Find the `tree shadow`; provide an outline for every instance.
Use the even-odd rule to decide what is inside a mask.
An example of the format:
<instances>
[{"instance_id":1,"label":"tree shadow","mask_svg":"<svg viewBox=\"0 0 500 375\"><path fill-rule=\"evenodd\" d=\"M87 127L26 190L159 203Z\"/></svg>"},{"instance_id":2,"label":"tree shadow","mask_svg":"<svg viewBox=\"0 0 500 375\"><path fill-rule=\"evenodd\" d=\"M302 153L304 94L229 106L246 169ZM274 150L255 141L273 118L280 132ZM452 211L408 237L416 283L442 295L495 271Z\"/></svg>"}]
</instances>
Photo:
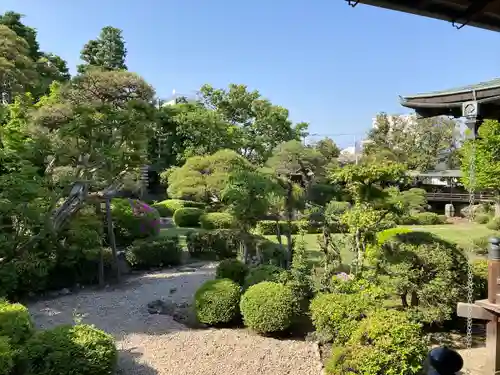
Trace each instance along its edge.
<instances>
[{"instance_id":1,"label":"tree shadow","mask_svg":"<svg viewBox=\"0 0 500 375\"><path fill-rule=\"evenodd\" d=\"M134 348L126 349L119 350L119 359L118 364L117 375L127 375L131 374L138 375L155 375L159 373L157 370L145 363L138 360L143 356L141 352L137 351L138 348Z\"/></svg>"}]
</instances>

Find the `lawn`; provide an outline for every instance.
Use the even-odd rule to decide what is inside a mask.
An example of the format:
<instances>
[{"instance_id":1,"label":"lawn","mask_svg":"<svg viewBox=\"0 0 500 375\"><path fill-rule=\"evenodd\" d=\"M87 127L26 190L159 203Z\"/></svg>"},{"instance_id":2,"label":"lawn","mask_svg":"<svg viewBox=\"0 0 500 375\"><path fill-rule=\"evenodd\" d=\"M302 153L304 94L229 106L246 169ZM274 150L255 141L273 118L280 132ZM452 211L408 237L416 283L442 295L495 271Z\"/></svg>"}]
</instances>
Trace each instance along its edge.
<instances>
[{"instance_id":1,"label":"lawn","mask_svg":"<svg viewBox=\"0 0 500 375\"><path fill-rule=\"evenodd\" d=\"M473 223L461 223L459 224L433 225L425 226L405 226L403 227L417 231L426 231L436 235L448 241L455 243L465 249L468 249L474 239L486 236L493 236L497 232L490 230L484 225ZM317 241L318 234L306 234L304 238L311 262L316 264L321 260L322 254ZM163 236L179 235L181 244L185 249L185 237L188 232L202 230L198 228L177 228L165 228L160 231ZM353 253L341 246L341 257L343 265L349 265L353 257ZM277 242L276 235L268 235L267 238L273 242ZM337 237L340 241L342 235L338 233ZM286 243L285 237L283 237L283 242Z\"/></svg>"}]
</instances>

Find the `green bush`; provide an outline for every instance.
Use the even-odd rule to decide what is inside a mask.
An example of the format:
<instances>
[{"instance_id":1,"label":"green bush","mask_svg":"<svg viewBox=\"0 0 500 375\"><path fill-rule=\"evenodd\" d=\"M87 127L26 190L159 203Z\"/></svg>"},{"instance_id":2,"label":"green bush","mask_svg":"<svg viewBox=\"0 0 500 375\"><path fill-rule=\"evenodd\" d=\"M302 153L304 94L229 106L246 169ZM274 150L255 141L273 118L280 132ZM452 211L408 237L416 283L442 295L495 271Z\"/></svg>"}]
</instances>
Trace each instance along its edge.
<instances>
[{"instance_id":1,"label":"green bush","mask_svg":"<svg viewBox=\"0 0 500 375\"><path fill-rule=\"evenodd\" d=\"M223 229L231 229L236 227L236 221L233 215L229 213L221 212L212 212L203 214L200 218L201 227L206 230Z\"/></svg>"},{"instance_id":2,"label":"green bush","mask_svg":"<svg viewBox=\"0 0 500 375\"><path fill-rule=\"evenodd\" d=\"M327 293L329 294L319 294L312 300L309 308L312 321L319 339L323 342L335 342L338 346L347 342L353 330L357 328L361 320L373 309L374 305L373 301L361 293L347 294Z\"/></svg>"},{"instance_id":3,"label":"green bush","mask_svg":"<svg viewBox=\"0 0 500 375\"><path fill-rule=\"evenodd\" d=\"M221 279L229 279L235 282L240 285L242 285L248 272L248 266L238 260L234 259L226 259L221 261L217 267L216 272L216 278Z\"/></svg>"},{"instance_id":4,"label":"green bush","mask_svg":"<svg viewBox=\"0 0 500 375\"><path fill-rule=\"evenodd\" d=\"M287 287L281 284L272 282L262 282L252 286L243 294L240 304L240 308L245 326L246 326L259 333L270 333L283 331L290 327L297 311L297 303L291 290Z\"/></svg>"},{"instance_id":5,"label":"green bush","mask_svg":"<svg viewBox=\"0 0 500 375\"><path fill-rule=\"evenodd\" d=\"M195 294L195 309L198 320L202 323L212 325L223 323L228 323L233 321L239 316L239 304L241 295L240 286L230 279L217 279L207 281L199 288Z\"/></svg>"},{"instance_id":6,"label":"green bush","mask_svg":"<svg viewBox=\"0 0 500 375\"><path fill-rule=\"evenodd\" d=\"M431 212L420 212L412 215L412 217L414 220L414 224L419 225L433 225L442 224L444 223L442 219L438 214Z\"/></svg>"},{"instance_id":7,"label":"green bush","mask_svg":"<svg viewBox=\"0 0 500 375\"><path fill-rule=\"evenodd\" d=\"M304 229L307 233L312 234L316 234L320 232L320 228L314 225L312 225L306 220L297 220L291 222L291 234L298 234L301 229ZM258 222L256 226L256 230L259 234L264 235L277 235L277 226L276 221L270 220L263 220ZM283 235L287 234L289 226L287 221L279 221L278 224L280 230L280 234Z\"/></svg>"},{"instance_id":8,"label":"green bush","mask_svg":"<svg viewBox=\"0 0 500 375\"><path fill-rule=\"evenodd\" d=\"M27 308L19 303L12 304L6 301L0 301L0 336L4 336L9 337L10 342L14 347L22 344L31 337L34 331L34 326L31 317Z\"/></svg>"},{"instance_id":9,"label":"green bush","mask_svg":"<svg viewBox=\"0 0 500 375\"><path fill-rule=\"evenodd\" d=\"M0 336L0 375L11 375L14 367L15 361L15 353L10 344L9 338L5 336Z\"/></svg>"},{"instance_id":10,"label":"green bush","mask_svg":"<svg viewBox=\"0 0 500 375\"><path fill-rule=\"evenodd\" d=\"M287 251L285 246L274 242L262 236L255 235L252 237L251 246L252 246L251 251L253 253L259 254L262 264L267 264L276 266L280 267L284 267L286 263L287 255Z\"/></svg>"},{"instance_id":11,"label":"green bush","mask_svg":"<svg viewBox=\"0 0 500 375\"><path fill-rule=\"evenodd\" d=\"M488 254L490 244L489 240L493 236L489 235L488 236L484 236L472 239L472 246L475 253L479 255L484 255Z\"/></svg>"},{"instance_id":12,"label":"green bush","mask_svg":"<svg viewBox=\"0 0 500 375\"><path fill-rule=\"evenodd\" d=\"M135 240L141 238L153 237L159 235L159 224L160 216L157 210L138 200L116 198L112 200L111 207L117 245L123 247L130 245ZM150 211L138 213L134 211L133 205L136 206L141 206L150 207Z\"/></svg>"},{"instance_id":13,"label":"green bush","mask_svg":"<svg viewBox=\"0 0 500 375\"><path fill-rule=\"evenodd\" d=\"M191 232L186 235L186 244L191 257L200 259L215 260L219 260L236 257L240 246L240 241L241 235L238 231L221 229L207 232Z\"/></svg>"},{"instance_id":14,"label":"green bush","mask_svg":"<svg viewBox=\"0 0 500 375\"><path fill-rule=\"evenodd\" d=\"M277 266L271 265L260 265L255 267L250 268L246 277L244 281L244 289L247 289L253 285L266 281L276 282L279 280L280 274L285 270L282 268Z\"/></svg>"},{"instance_id":15,"label":"green bush","mask_svg":"<svg viewBox=\"0 0 500 375\"><path fill-rule=\"evenodd\" d=\"M488 271L488 261L485 259L476 259L471 264L473 276L474 290L474 300L482 299L487 298L487 293L488 287L487 289Z\"/></svg>"},{"instance_id":16,"label":"green bush","mask_svg":"<svg viewBox=\"0 0 500 375\"><path fill-rule=\"evenodd\" d=\"M100 374L105 375L113 375L116 368L118 355L115 342L112 336L91 326L82 324L73 326L64 325L48 330L36 332L32 338L27 341L24 351L27 363L27 375L53 375L57 374L90 375Z\"/></svg>"},{"instance_id":17,"label":"green bush","mask_svg":"<svg viewBox=\"0 0 500 375\"><path fill-rule=\"evenodd\" d=\"M182 249L179 243L179 236L170 236L168 237L158 237L151 239L136 240L132 245L127 248L125 253L127 261L134 267L141 269L146 269L154 267L174 266L181 263L182 253Z\"/></svg>"},{"instance_id":18,"label":"green bush","mask_svg":"<svg viewBox=\"0 0 500 375\"><path fill-rule=\"evenodd\" d=\"M368 375L390 374L397 375L411 375L420 373L428 349L425 341L422 336L421 326L411 320L405 312L390 310L380 310L363 320L353 332L348 342L344 345L335 346L332 351L332 356L327 363L326 369L328 374L339 374L356 373Z\"/></svg>"},{"instance_id":19,"label":"green bush","mask_svg":"<svg viewBox=\"0 0 500 375\"><path fill-rule=\"evenodd\" d=\"M493 218L488 222L487 227L489 229L497 231L500 230L500 217L495 217L497 218Z\"/></svg>"},{"instance_id":20,"label":"green bush","mask_svg":"<svg viewBox=\"0 0 500 375\"><path fill-rule=\"evenodd\" d=\"M179 209L184 208L197 208L202 209L206 206L202 203L193 201L186 200L172 199L168 199L163 201L155 203L153 206L158 209L159 212L162 217L169 217L173 216L175 212Z\"/></svg>"},{"instance_id":21,"label":"green bush","mask_svg":"<svg viewBox=\"0 0 500 375\"><path fill-rule=\"evenodd\" d=\"M491 217L490 215L486 214L479 214L474 217L474 222L475 222L479 224L486 224L490 221Z\"/></svg>"},{"instance_id":22,"label":"green bush","mask_svg":"<svg viewBox=\"0 0 500 375\"><path fill-rule=\"evenodd\" d=\"M194 228L200 226L200 219L204 212L202 209L189 207L187 208L182 208L175 211L173 218L174 223L178 227L190 227Z\"/></svg>"}]
</instances>

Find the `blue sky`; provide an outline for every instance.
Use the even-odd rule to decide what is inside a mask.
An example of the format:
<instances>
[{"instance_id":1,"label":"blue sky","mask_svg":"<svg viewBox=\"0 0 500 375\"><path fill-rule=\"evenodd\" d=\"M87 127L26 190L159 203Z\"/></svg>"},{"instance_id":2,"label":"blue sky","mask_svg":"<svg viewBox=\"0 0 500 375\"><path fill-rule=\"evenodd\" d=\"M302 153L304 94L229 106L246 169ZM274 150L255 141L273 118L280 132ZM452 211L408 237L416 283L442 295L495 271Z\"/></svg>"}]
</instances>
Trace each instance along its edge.
<instances>
[{"instance_id":1,"label":"blue sky","mask_svg":"<svg viewBox=\"0 0 500 375\"><path fill-rule=\"evenodd\" d=\"M500 77L500 34L468 27L458 31L449 23L361 5L353 9L343 0L264 0L242 1L218 0L121 0L88 0L84 1L52 0L1 0L0 11L13 10L26 15L25 22L38 30L41 49L62 55L73 70L79 60L79 53L84 43L97 36L102 27L109 25L122 29L127 44L129 69L139 73L154 86L160 96L169 96L174 88L179 93L190 94L206 82L221 88L232 82L246 84L274 102L289 109L293 120L310 122L310 133L329 134L351 134L347 136L331 136L342 146L352 143L353 134L365 132L371 125L371 120L377 112L401 113L406 111L398 105L398 95L448 88Z\"/></svg>"}]
</instances>

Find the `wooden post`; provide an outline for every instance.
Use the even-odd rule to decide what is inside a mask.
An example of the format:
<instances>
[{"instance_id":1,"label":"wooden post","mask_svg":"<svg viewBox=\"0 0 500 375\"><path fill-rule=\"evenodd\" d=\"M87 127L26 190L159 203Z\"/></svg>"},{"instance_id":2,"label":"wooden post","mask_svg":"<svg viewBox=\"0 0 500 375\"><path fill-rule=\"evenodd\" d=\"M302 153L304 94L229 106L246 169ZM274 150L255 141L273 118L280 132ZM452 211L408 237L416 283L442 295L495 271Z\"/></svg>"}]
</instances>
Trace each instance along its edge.
<instances>
[{"instance_id":1,"label":"wooden post","mask_svg":"<svg viewBox=\"0 0 500 375\"><path fill-rule=\"evenodd\" d=\"M500 324L499 320L500 312L500 298L497 297L498 283L498 278L500 275L500 238L492 238L490 241L490 247L488 257L488 299L476 301L474 304L460 303L457 306L457 316L470 318L486 321L486 343L487 357L486 370L485 374L490 375L500 375Z\"/></svg>"}]
</instances>

